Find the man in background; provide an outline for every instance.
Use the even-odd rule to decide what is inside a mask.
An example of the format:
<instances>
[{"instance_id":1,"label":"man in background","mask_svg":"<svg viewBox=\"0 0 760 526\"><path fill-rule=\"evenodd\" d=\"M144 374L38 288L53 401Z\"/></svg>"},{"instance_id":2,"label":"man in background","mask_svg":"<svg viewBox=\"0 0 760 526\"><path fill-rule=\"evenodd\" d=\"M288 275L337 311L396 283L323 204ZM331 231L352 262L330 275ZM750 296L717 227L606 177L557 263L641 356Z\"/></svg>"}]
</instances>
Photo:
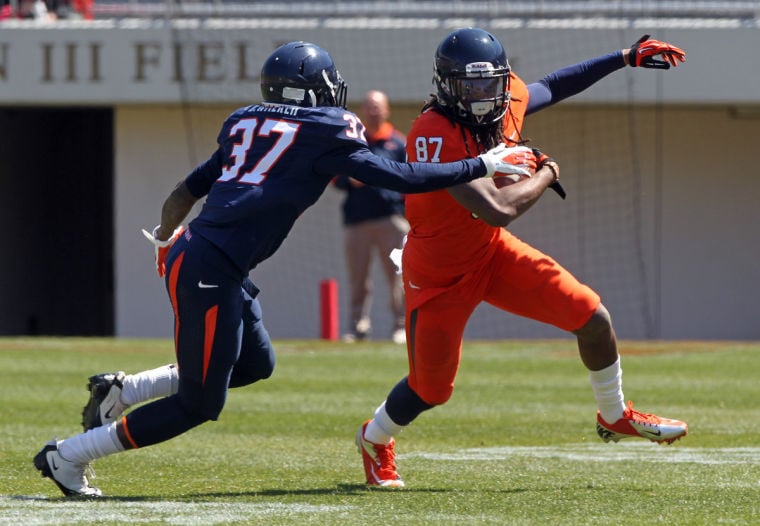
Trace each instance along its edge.
<instances>
[{"instance_id":1,"label":"man in background","mask_svg":"<svg viewBox=\"0 0 760 526\"><path fill-rule=\"evenodd\" d=\"M403 344L407 341L404 327L404 294L402 280L389 256L391 250L401 247L409 226L404 216L403 194L387 189L365 185L356 179L346 176L338 176L334 182L335 187L347 193L342 206L343 223L345 228L344 246L349 279L350 310L349 331L343 338L347 342L363 341L371 336L372 326L370 315L373 285L371 275L373 252L377 254L389 288L390 296L390 306L393 323L391 338L396 344ZM399 162L405 162L405 136L389 123L390 109L386 94L373 89L365 94L360 113L364 124L369 149L376 155Z\"/></svg>"}]
</instances>

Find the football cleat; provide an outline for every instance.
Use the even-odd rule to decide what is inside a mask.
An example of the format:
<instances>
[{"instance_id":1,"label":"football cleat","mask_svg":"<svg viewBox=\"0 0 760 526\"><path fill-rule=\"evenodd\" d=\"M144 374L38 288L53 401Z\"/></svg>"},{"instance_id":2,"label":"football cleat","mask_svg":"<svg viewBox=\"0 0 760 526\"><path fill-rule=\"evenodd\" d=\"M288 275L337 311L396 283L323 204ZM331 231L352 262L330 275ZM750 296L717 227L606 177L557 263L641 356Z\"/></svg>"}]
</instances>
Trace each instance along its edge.
<instances>
[{"instance_id":1,"label":"football cleat","mask_svg":"<svg viewBox=\"0 0 760 526\"><path fill-rule=\"evenodd\" d=\"M75 496L94 497L102 497L102 492L97 488L90 486L85 470L90 466L77 464L63 458L58 451L59 440L53 439L44 446L35 456L33 460L34 466L40 471L42 476L51 479L67 497Z\"/></svg>"},{"instance_id":2,"label":"football cleat","mask_svg":"<svg viewBox=\"0 0 760 526\"><path fill-rule=\"evenodd\" d=\"M597 432L604 442L617 442L622 439L632 437L640 437L659 443L671 443L686 435L688 431L688 425L684 422L677 420L659 417L652 414L641 413L633 409L633 402L629 401L622 417L612 424L606 423L597 411Z\"/></svg>"},{"instance_id":3,"label":"football cleat","mask_svg":"<svg viewBox=\"0 0 760 526\"><path fill-rule=\"evenodd\" d=\"M90 376L87 389L90 393L90 399L83 409L82 414L82 425L85 431L113 422L127 408L120 400L125 372L120 371L115 373L106 373Z\"/></svg>"},{"instance_id":4,"label":"football cleat","mask_svg":"<svg viewBox=\"0 0 760 526\"><path fill-rule=\"evenodd\" d=\"M369 421L368 419L359 429L356 435L356 445L362 457L367 483L369 485L385 487L403 487L404 483L400 476L396 470L394 446L396 442L392 439L390 443L386 445L372 443L364 438L364 433Z\"/></svg>"}]
</instances>

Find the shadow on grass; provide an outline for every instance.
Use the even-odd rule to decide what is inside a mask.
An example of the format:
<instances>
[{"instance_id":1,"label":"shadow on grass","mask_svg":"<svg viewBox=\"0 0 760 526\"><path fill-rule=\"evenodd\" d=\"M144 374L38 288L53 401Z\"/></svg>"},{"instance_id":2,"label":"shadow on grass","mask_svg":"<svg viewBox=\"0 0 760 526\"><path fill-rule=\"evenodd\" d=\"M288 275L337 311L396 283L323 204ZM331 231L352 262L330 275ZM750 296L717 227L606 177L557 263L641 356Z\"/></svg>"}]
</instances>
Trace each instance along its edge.
<instances>
[{"instance_id":1,"label":"shadow on grass","mask_svg":"<svg viewBox=\"0 0 760 526\"><path fill-rule=\"evenodd\" d=\"M69 497L61 496L52 497L28 495L8 495L7 498L14 500L57 502L72 501L85 502L89 501L98 502L163 502L167 500L182 501L193 501L199 499L225 499L265 497L302 496L323 496L330 495L359 496L380 493L423 494L450 493L458 493L463 490L448 488L420 487L385 488L363 484L339 484L334 487L298 489L282 489L274 488L248 491L232 492L208 492L190 493L173 496L118 496L110 495L99 497L73 496ZM494 489L484 490L473 490L478 493L518 494L528 492L528 488L512 488Z\"/></svg>"},{"instance_id":2,"label":"shadow on grass","mask_svg":"<svg viewBox=\"0 0 760 526\"><path fill-rule=\"evenodd\" d=\"M358 496L378 492L387 492L391 493L400 492L405 493L412 492L441 493L451 491L447 489L433 488L385 488L370 486L363 484L339 484L334 487L299 489L282 489L274 488L243 492L219 492L197 493L186 495L185 498L223 498L246 497L279 497L291 495L295 496L326 495L343 495Z\"/></svg>"},{"instance_id":3,"label":"shadow on grass","mask_svg":"<svg viewBox=\"0 0 760 526\"><path fill-rule=\"evenodd\" d=\"M334 487L299 489L279 489L275 488L249 491L209 492L189 493L180 495L166 496L120 496L108 495L100 497L76 496L67 497L62 495L52 497L37 495L6 495L9 500L55 502L72 501L85 502L89 501L106 502L161 502L167 499L181 501L186 500L190 501L200 499L223 498L229 499L240 498L293 496L350 495L358 495L365 494L371 491L383 491L383 488L370 488L362 484L339 484Z\"/></svg>"}]
</instances>

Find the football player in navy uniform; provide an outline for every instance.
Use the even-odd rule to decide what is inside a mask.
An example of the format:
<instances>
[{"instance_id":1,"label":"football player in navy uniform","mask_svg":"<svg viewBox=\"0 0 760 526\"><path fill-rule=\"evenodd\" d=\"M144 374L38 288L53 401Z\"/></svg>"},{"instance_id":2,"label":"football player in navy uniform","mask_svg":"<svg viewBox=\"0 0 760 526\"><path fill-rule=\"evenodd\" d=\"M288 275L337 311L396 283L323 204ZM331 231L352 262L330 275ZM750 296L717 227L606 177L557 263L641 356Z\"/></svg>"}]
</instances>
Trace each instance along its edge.
<instances>
[{"instance_id":1,"label":"football player in navy uniform","mask_svg":"<svg viewBox=\"0 0 760 526\"><path fill-rule=\"evenodd\" d=\"M85 472L90 462L107 455L166 441L220 415L230 387L241 387L269 377L274 369L274 350L262 320L262 312L249 271L276 252L299 216L317 201L333 178L342 174L370 184L406 193L431 191L499 173L519 173L525 171L509 163L509 150L502 145L474 158L447 164L394 162L370 153L359 117L345 109L346 86L327 51L307 42L292 42L279 47L266 59L261 72L262 103L238 109L227 118L217 136L218 149L175 187L163 204L160 224L150 233L144 232L155 247L158 275L163 276L175 317L174 330L177 364L127 376L121 372L90 377L90 399L83 412L84 433L62 440L49 441L34 458L34 464L44 477L50 477L65 495L101 496L100 490L91 486ZM185 230L182 224L195 203L203 197L207 198L200 213ZM128 405L153 400L122 416Z\"/></svg>"}]
</instances>

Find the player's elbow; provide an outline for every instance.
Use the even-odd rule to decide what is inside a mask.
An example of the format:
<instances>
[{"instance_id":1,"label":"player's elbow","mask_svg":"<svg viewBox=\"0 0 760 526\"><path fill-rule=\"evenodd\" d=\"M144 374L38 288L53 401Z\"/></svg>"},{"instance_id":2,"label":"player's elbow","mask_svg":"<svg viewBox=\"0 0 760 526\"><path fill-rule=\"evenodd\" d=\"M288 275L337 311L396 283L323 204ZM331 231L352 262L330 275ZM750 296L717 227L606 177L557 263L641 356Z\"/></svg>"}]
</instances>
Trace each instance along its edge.
<instances>
[{"instance_id":1,"label":"player's elbow","mask_svg":"<svg viewBox=\"0 0 760 526\"><path fill-rule=\"evenodd\" d=\"M474 212L479 218L490 226L501 227L506 227L517 217L516 210L511 207L490 207L480 211Z\"/></svg>"}]
</instances>

